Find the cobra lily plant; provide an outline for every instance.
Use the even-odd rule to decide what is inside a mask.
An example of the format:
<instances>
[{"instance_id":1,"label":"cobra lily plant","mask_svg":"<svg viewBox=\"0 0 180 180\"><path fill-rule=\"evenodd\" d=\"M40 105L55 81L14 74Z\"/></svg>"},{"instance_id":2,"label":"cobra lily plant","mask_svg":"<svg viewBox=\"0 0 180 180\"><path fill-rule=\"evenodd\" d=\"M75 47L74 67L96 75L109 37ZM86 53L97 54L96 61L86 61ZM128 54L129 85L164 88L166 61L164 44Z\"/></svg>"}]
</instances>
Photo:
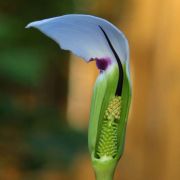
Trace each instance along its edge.
<instances>
[{"instance_id":1,"label":"cobra lily plant","mask_svg":"<svg viewBox=\"0 0 180 180\"><path fill-rule=\"evenodd\" d=\"M27 25L27 28L33 27L38 29L43 33L58 43L62 49L71 51L71 52L85 60L86 62L95 61L100 73L95 83L92 97L90 117L88 136L88 141L89 149L93 166L97 180L109 180L113 179L115 169L118 162L123 153L127 120L131 98L131 86L129 70L129 52L128 41L122 32L112 24L104 19L88 15L78 15L72 14L33 22Z\"/></svg>"}]
</instances>

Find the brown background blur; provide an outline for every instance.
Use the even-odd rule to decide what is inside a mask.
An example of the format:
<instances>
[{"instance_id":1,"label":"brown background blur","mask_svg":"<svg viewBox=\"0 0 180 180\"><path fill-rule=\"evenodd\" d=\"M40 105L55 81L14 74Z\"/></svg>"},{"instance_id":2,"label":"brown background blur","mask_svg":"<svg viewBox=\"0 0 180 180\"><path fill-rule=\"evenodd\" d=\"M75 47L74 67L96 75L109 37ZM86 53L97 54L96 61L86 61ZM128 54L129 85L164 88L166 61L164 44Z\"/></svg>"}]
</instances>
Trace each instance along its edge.
<instances>
[{"instance_id":1,"label":"brown background blur","mask_svg":"<svg viewBox=\"0 0 180 180\"><path fill-rule=\"evenodd\" d=\"M28 22L69 13L78 13L93 14L107 19L119 27L126 35L129 41L131 54L131 75L133 83L133 98L127 131L125 152L120 162L115 175L115 180L180 180L180 54L180 0L110 0L76 0L49 1L51 2L37 1L8 0L0 3L0 132L0 180L81 180L92 180L94 177L87 148L87 133L90 99L94 82L98 73L94 63L86 64L78 58L60 50L56 44L35 30L27 30L23 28Z\"/></svg>"}]
</instances>

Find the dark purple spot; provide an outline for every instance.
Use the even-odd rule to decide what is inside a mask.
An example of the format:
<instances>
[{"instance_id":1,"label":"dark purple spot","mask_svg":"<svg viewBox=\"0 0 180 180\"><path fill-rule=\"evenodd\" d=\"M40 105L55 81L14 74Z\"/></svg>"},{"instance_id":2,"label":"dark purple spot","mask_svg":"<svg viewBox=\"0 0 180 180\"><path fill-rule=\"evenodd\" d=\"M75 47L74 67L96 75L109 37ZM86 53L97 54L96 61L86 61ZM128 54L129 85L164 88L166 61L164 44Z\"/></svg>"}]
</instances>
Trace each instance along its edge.
<instances>
[{"instance_id":1,"label":"dark purple spot","mask_svg":"<svg viewBox=\"0 0 180 180\"><path fill-rule=\"evenodd\" d=\"M111 59L109 58L95 58L96 62L96 65L99 70L100 68L100 71L106 70L107 68L111 63Z\"/></svg>"}]
</instances>

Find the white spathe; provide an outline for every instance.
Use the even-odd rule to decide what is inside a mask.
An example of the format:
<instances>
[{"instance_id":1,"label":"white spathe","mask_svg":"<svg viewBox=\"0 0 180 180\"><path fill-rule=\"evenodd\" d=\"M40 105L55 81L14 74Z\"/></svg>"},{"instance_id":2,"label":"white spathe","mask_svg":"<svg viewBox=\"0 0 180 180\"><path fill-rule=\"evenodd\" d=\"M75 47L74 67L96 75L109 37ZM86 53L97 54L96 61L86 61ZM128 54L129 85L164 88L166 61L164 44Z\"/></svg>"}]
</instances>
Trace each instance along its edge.
<instances>
[{"instance_id":1,"label":"white spathe","mask_svg":"<svg viewBox=\"0 0 180 180\"><path fill-rule=\"evenodd\" d=\"M28 28L33 27L38 29L52 39L58 43L62 49L69 50L76 55L81 57L88 62L91 58L102 58L107 57L111 58L113 62L117 63L113 53L109 46L107 41L102 31L99 26L101 26L107 35L120 59L122 64L129 64L129 49L127 40L123 33L111 23L104 19L89 15L72 14L70 15L66 15L47 19L33 22L25 26Z\"/></svg>"}]
</instances>

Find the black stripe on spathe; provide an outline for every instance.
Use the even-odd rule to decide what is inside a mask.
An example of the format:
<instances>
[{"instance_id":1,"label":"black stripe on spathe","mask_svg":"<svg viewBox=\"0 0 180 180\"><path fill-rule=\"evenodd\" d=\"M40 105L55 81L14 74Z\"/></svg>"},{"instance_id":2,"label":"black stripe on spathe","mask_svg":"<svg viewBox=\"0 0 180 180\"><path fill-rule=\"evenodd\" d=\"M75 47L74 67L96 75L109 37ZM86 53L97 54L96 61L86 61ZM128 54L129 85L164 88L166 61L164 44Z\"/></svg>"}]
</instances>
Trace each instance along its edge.
<instances>
[{"instance_id":1,"label":"black stripe on spathe","mask_svg":"<svg viewBox=\"0 0 180 180\"><path fill-rule=\"evenodd\" d=\"M123 78L123 69L121 61L114 48L109 38L103 28L99 25L99 27L103 33L108 43L108 44L110 47L117 61L119 69L119 76L118 83L116 91L116 95L121 96L122 92Z\"/></svg>"}]
</instances>

